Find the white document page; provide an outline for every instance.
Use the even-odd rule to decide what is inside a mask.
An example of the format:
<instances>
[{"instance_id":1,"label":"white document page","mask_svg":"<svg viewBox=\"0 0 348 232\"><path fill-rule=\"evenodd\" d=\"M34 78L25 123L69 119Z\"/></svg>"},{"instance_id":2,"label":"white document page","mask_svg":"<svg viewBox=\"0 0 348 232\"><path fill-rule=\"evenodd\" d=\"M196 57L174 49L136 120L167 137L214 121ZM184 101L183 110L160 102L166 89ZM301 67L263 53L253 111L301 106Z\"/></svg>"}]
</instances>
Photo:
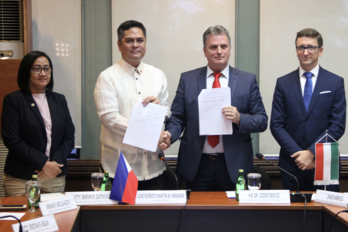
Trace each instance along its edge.
<instances>
[{"instance_id":1,"label":"white document page","mask_svg":"<svg viewBox=\"0 0 348 232\"><path fill-rule=\"evenodd\" d=\"M23 215L24 217L25 213L19 213L7 212L3 212L5 213L0 213L0 217L4 216L8 216L12 215L10 216L15 216L16 218L21 219ZM7 217L9 218L4 218L0 219L1 220L17 220L12 217Z\"/></svg>"},{"instance_id":2,"label":"white document page","mask_svg":"<svg viewBox=\"0 0 348 232\"><path fill-rule=\"evenodd\" d=\"M137 147L146 150L153 152L156 151L162 128L167 110L166 106L150 103L144 107L140 100L134 107L128 124L123 143Z\"/></svg>"},{"instance_id":3,"label":"white document page","mask_svg":"<svg viewBox=\"0 0 348 232\"><path fill-rule=\"evenodd\" d=\"M225 118L222 112L222 108L227 106L231 106L231 93L229 87L225 87L222 88L203 89L198 97L199 115L199 123L200 135L225 135L229 134L229 135L233 133L232 125L232 121Z\"/></svg>"}]
</instances>

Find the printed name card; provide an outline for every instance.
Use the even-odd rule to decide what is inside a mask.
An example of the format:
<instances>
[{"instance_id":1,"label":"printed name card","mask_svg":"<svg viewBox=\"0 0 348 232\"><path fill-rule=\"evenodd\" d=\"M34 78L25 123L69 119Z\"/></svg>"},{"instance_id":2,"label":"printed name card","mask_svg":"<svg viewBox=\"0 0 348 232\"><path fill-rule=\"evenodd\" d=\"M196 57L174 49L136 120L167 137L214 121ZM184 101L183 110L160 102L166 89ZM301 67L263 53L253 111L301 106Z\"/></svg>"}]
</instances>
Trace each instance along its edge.
<instances>
[{"instance_id":1,"label":"printed name card","mask_svg":"<svg viewBox=\"0 0 348 232\"><path fill-rule=\"evenodd\" d=\"M35 219L22 222L21 222L23 230L23 232L49 232L58 231L59 229L57 225L56 221L53 215L49 215L51 216L42 217ZM19 223L11 225L14 232L19 232Z\"/></svg>"},{"instance_id":2,"label":"printed name card","mask_svg":"<svg viewBox=\"0 0 348 232\"><path fill-rule=\"evenodd\" d=\"M290 204L290 191L288 190L243 190L239 191L239 203L252 203L271 204Z\"/></svg>"},{"instance_id":3,"label":"printed name card","mask_svg":"<svg viewBox=\"0 0 348 232\"><path fill-rule=\"evenodd\" d=\"M73 197L71 196L68 197L60 198L48 201L42 202L39 203L40 209L42 213L43 216L59 213L71 210L78 208L77 207Z\"/></svg>"},{"instance_id":4,"label":"printed name card","mask_svg":"<svg viewBox=\"0 0 348 232\"><path fill-rule=\"evenodd\" d=\"M161 191L155 190L157 191L137 191L136 201L135 204L185 204L187 198L186 194L186 190L179 190Z\"/></svg>"},{"instance_id":5,"label":"printed name card","mask_svg":"<svg viewBox=\"0 0 348 232\"><path fill-rule=\"evenodd\" d=\"M84 192L66 192L65 195L68 196L72 196L75 201L77 205L107 205L118 204L118 202L113 200L109 199L110 195L110 191L88 191Z\"/></svg>"},{"instance_id":6,"label":"printed name card","mask_svg":"<svg viewBox=\"0 0 348 232\"><path fill-rule=\"evenodd\" d=\"M334 192L321 190L317 190L316 194L315 201L319 203L332 205L342 207L347 207L348 203L348 195L341 193Z\"/></svg>"}]
</instances>

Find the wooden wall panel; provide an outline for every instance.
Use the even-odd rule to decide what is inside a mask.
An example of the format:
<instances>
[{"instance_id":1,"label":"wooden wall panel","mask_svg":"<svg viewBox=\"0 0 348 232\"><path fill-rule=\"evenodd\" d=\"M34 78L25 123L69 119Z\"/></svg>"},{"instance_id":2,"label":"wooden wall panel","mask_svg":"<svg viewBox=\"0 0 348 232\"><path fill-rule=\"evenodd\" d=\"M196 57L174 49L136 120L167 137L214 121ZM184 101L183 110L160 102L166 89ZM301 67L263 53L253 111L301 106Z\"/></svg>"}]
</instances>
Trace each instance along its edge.
<instances>
[{"instance_id":1,"label":"wooden wall panel","mask_svg":"<svg viewBox=\"0 0 348 232\"><path fill-rule=\"evenodd\" d=\"M32 5L31 0L24 0L23 3L23 16L24 34L24 54L26 54L31 51L33 50L32 33Z\"/></svg>"},{"instance_id":2,"label":"wooden wall panel","mask_svg":"<svg viewBox=\"0 0 348 232\"><path fill-rule=\"evenodd\" d=\"M7 94L19 89L19 88L17 84L17 76L19 67L21 60L19 59L8 59L4 60L0 60L0 112L2 113L3 98L7 95ZM1 121L0 123L0 132L1 130Z\"/></svg>"}]
</instances>

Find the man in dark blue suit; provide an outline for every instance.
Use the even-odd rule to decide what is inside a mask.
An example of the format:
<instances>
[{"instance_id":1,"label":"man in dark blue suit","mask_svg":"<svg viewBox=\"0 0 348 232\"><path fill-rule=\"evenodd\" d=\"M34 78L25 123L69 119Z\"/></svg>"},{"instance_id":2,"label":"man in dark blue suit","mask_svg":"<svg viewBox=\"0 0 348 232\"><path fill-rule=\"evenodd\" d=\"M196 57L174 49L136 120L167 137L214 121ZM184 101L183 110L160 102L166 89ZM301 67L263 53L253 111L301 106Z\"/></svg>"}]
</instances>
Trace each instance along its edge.
<instances>
[{"instance_id":1,"label":"man in dark blue suit","mask_svg":"<svg viewBox=\"0 0 348 232\"><path fill-rule=\"evenodd\" d=\"M245 174L253 171L253 154L250 133L263 132L267 127L267 117L259 90L255 75L238 70L229 66L228 62L230 55L230 37L228 32L223 26L214 26L208 28L203 35L204 53L209 65L182 74L180 80L176 95L171 107L172 115L166 125L166 130L163 134L164 140L170 139L166 147L160 142L160 147L164 149L179 139L183 131L177 163L177 172L186 182L193 191L219 191L234 190L238 175L238 169L244 169ZM233 135L199 136L198 96L203 89L230 86L231 96L231 106L224 107L221 112L233 124Z\"/></svg>"},{"instance_id":2,"label":"man in dark blue suit","mask_svg":"<svg viewBox=\"0 0 348 232\"><path fill-rule=\"evenodd\" d=\"M295 41L297 54L300 64L300 68L282 77L278 78L274 94L271 119L271 132L281 147L279 158L279 165L296 176L299 181L301 191L314 191L317 189L323 189L323 186L314 186L315 150L315 144L328 132L335 140L339 140L344 133L346 120L346 102L343 78L336 75L322 68L318 64L318 59L323 55L323 40L319 32L314 29L307 28L297 33L297 36ZM282 172L281 177L284 189L297 190L294 178ZM339 185L331 185L326 188L332 191L339 191Z\"/></svg>"}]
</instances>

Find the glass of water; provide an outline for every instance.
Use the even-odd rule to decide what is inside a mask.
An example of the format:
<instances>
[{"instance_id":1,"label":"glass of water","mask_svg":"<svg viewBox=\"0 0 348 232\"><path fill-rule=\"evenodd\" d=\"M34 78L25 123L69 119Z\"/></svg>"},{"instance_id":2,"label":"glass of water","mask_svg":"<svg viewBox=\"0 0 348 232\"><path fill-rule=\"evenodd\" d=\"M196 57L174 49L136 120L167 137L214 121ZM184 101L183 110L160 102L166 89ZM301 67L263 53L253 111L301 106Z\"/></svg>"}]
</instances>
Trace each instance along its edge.
<instances>
[{"instance_id":1,"label":"glass of water","mask_svg":"<svg viewBox=\"0 0 348 232\"><path fill-rule=\"evenodd\" d=\"M31 210L30 208L28 212L36 212L35 207L35 201L39 198L40 192L40 183L36 181L27 181L25 185L26 185L26 195L31 203Z\"/></svg>"},{"instance_id":2,"label":"glass of water","mask_svg":"<svg viewBox=\"0 0 348 232\"><path fill-rule=\"evenodd\" d=\"M251 190L259 190L261 187L261 174L257 173L250 173L247 175L248 181L248 189Z\"/></svg>"},{"instance_id":3,"label":"glass of water","mask_svg":"<svg viewBox=\"0 0 348 232\"><path fill-rule=\"evenodd\" d=\"M92 173L91 176L91 180L92 188L96 191L100 191L104 176L104 174L102 173Z\"/></svg>"}]
</instances>

